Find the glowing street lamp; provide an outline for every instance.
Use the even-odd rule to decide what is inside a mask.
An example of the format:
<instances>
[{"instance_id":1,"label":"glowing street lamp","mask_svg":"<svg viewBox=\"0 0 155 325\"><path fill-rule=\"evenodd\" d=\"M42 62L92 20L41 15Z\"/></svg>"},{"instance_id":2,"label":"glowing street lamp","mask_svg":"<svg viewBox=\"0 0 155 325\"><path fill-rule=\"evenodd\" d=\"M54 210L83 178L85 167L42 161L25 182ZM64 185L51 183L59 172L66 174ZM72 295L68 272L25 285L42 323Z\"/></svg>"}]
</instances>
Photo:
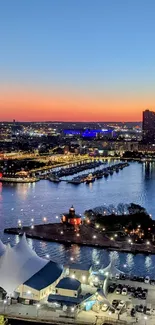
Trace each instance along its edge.
<instances>
[{"instance_id":1,"label":"glowing street lamp","mask_svg":"<svg viewBox=\"0 0 155 325\"><path fill-rule=\"evenodd\" d=\"M40 304L37 304L36 307L36 317L38 317L39 312Z\"/></svg>"},{"instance_id":2,"label":"glowing street lamp","mask_svg":"<svg viewBox=\"0 0 155 325\"><path fill-rule=\"evenodd\" d=\"M4 300L3 303L4 308L4 312L5 314L5 309L7 304L7 300Z\"/></svg>"}]
</instances>

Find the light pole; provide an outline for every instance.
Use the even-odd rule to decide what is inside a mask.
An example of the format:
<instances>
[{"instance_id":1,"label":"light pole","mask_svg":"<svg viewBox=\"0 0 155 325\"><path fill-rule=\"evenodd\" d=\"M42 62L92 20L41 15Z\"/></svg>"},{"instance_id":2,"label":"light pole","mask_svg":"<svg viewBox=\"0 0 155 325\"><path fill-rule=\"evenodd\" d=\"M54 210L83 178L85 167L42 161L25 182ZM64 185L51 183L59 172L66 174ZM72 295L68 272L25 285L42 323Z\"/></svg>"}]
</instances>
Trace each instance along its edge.
<instances>
[{"instance_id":1,"label":"light pole","mask_svg":"<svg viewBox=\"0 0 155 325\"><path fill-rule=\"evenodd\" d=\"M38 318L39 311L40 305L41 304L37 304L36 307L36 317Z\"/></svg>"},{"instance_id":2,"label":"light pole","mask_svg":"<svg viewBox=\"0 0 155 325\"><path fill-rule=\"evenodd\" d=\"M7 300L4 300L3 302L4 310L4 315L5 313L5 309L7 302Z\"/></svg>"},{"instance_id":3,"label":"light pole","mask_svg":"<svg viewBox=\"0 0 155 325\"><path fill-rule=\"evenodd\" d=\"M147 324L146 320L147 322L147 316L144 316L145 324L146 325Z\"/></svg>"}]
</instances>

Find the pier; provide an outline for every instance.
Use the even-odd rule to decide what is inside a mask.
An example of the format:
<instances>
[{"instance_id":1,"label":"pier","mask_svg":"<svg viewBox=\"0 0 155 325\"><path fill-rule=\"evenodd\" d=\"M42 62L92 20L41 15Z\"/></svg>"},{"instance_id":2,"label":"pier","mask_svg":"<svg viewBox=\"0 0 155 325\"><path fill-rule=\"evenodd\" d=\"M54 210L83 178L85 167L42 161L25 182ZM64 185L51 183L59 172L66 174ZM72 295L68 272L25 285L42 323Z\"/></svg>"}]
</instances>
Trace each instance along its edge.
<instances>
[{"instance_id":1,"label":"pier","mask_svg":"<svg viewBox=\"0 0 155 325\"><path fill-rule=\"evenodd\" d=\"M148 254L155 254L155 246L151 244L148 246L144 244L136 244L130 245L126 240L122 241L110 240L106 234L101 230L95 228L89 225L82 224L79 228L71 227L67 226L62 223L51 223L47 224L43 224L31 226L27 226L14 228L8 228L4 229L4 233L21 236L24 232L27 237L40 240L54 242L62 243L68 245L75 244L79 245L96 247L105 248L111 250L115 250L123 252L129 252L135 254L139 253Z\"/></svg>"},{"instance_id":2,"label":"pier","mask_svg":"<svg viewBox=\"0 0 155 325\"><path fill-rule=\"evenodd\" d=\"M62 177L72 175L88 169L95 169L98 167L100 167L101 163L97 162L91 162L93 163L85 164L83 167L82 165L75 167L64 169L57 172L52 173L50 177L48 178L49 180L57 183L61 181L65 181L72 184L78 185L82 183L84 183L88 184L93 182L97 179L101 179L103 177L107 178L109 175L113 175L114 172L118 173L120 169L121 170L130 165L127 162L114 164L110 166L102 168L103 169L98 169L91 173L84 173L80 175L76 176L75 176L70 180L66 179L62 179Z\"/></svg>"}]
</instances>

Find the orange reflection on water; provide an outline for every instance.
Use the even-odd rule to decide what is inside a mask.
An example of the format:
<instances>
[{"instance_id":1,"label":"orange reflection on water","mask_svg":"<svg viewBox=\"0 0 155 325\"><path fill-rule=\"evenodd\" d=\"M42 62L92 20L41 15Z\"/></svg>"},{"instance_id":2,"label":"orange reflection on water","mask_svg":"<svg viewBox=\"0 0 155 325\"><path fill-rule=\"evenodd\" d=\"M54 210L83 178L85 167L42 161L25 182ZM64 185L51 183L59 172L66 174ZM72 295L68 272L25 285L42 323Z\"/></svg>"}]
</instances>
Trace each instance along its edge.
<instances>
[{"instance_id":1,"label":"orange reflection on water","mask_svg":"<svg viewBox=\"0 0 155 325\"><path fill-rule=\"evenodd\" d=\"M24 184L17 184L17 192L20 198L22 198L22 200L26 200L29 190L30 186L31 185L26 183Z\"/></svg>"}]
</instances>

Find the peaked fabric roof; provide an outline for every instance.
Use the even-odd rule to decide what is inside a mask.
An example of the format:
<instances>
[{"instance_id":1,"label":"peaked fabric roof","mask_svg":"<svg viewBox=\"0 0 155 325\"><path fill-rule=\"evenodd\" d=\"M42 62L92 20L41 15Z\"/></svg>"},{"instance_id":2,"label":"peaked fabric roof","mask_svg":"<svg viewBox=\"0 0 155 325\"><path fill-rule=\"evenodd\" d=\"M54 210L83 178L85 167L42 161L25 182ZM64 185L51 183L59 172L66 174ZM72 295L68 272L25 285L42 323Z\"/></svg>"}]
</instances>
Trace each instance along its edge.
<instances>
[{"instance_id":1,"label":"peaked fabric roof","mask_svg":"<svg viewBox=\"0 0 155 325\"><path fill-rule=\"evenodd\" d=\"M123 272L116 268L115 264L115 260L111 260L111 261L107 267L103 269L100 270L100 273L104 274L105 276L107 272L107 276L115 276L117 274L123 273Z\"/></svg>"},{"instance_id":2,"label":"peaked fabric roof","mask_svg":"<svg viewBox=\"0 0 155 325\"><path fill-rule=\"evenodd\" d=\"M22 284L32 277L35 274L45 267L45 266L49 261L39 257L30 247L27 242L25 234L22 237L22 238L18 244L12 248L9 244L7 245L3 254L0 258L0 287L2 287L8 294L12 294L17 288L20 284ZM0 244L0 248L1 250L1 246L4 247Z\"/></svg>"},{"instance_id":3,"label":"peaked fabric roof","mask_svg":"<svg viewBox=\"0 0 155 325\"><path fill-rule=\"evenodd\" d=\"M0 255L1 257L4 253L6 249L6 244L5 246L1 240L0 241Z\"/></svg>"}]
</instances>

